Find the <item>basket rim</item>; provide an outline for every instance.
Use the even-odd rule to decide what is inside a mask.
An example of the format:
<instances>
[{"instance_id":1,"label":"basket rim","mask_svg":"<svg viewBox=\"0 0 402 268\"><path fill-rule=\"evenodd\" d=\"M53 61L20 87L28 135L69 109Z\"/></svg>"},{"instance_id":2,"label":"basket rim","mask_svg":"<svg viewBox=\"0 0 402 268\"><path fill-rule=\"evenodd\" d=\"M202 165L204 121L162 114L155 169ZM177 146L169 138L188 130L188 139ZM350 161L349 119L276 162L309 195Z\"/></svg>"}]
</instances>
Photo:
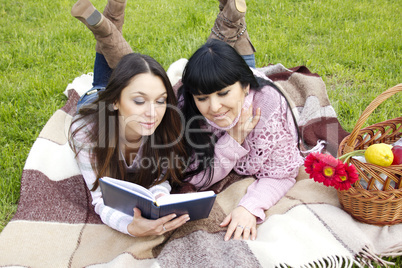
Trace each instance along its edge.
<instances>
[{"instance_id":1,"label":"basket rim","mask_svg":"<svg viewBox=\"0 0 402 268\"><path fill-rule=\"evenodd\" d=\"M402 91L402 83L390 88L383 92L374 99L366 108L362 113L356 123L351 133L342 140L342 143L345 139L344 153L352 152L355 147L355 142L358 135L363 125L372 112L384 101L397 93ZM340 146L338 149L338 156L339 154L339 150ZM387 122L387 120L383 122ZM401 117L396 117L399 118ZM392 120L394 119L389 119ZM376 124L372 125L373 126Z\"/></svg>"},{"instance_id":2,"label":"basket rim","mask_svg":"<svg viewBox=\"0 0 402 268\"><path fill-rule=\"evenodd\" d=\"M364 128L359 129L359 131L355 137L354 138L354 142L356 142L356 140L360 133L366 131L366 130L370 130L375 127L385 124L396 123L402 123L402 115L401 117L393 118L394 119L389 119L385 121L373 124ZM347 152L344 151L348 141L352 134L350 134L343 138L338 148L338 153L337 151L338 156L341 156L347 153ZM355 145L357 144L354 144L353 149L355 149Z\"/></svg>"}]
</instances>

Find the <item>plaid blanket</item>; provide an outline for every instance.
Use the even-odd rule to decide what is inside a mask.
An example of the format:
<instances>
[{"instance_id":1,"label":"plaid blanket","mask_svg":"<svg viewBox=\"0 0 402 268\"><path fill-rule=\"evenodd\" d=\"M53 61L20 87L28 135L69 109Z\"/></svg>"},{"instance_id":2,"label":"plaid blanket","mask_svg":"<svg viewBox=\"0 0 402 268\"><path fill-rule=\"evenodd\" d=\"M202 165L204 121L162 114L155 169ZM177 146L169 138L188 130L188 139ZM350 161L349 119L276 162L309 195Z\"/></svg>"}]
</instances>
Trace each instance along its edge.
<instances>
[{"instance_id":1,"label":"plaid blanket","mask_svg":"<svg viewBox=\"0 0 402 268\"><path fill-rule=\"evenodd\" d=\"M68 101L49 120L35 142L26 161L21 180L21 194L17 212L0 234L0 267L289 267L337 267L353 265L370 265L375 262L386 266L383 256L397 256L402 254L402 224L380 227L357 222L348 214L341 209L335 190L311 181L301 167L295 186L274 206L266 212L267 220L258 226L258 235L255 241L224 241L225 228L220 228L219 224L236 205L254 179L240 177L233 173L212 187L218 194L210 216L206 219L190 222L178 229L160 236L137 238L124 235L103 224L93 208L90 195L67 142L67 134L79 95L91 86L92 76L83 74L67 87ZM314 148L320 140L325 141L326 151L331 152L346 132L342 129L328 100L324 83L318 75L312 74L304 67L287 69L279 65L273 65L260 70L272 78L286 93L297 116L304 143L306 149Z\"/></svg>"}]
</instances>

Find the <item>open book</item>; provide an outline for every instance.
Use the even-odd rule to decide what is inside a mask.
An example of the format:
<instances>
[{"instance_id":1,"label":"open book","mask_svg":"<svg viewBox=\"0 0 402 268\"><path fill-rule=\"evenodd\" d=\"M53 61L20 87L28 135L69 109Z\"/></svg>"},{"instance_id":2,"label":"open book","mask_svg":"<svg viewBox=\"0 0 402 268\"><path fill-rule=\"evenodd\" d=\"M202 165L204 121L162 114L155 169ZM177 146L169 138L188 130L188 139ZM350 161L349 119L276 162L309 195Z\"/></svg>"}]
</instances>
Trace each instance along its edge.
<instances>
[{"instance_id":1,"label":"open book","mask_svg":"<svg viewBox=\"0 0 402 268\"><path fill-rule=\"evenodd\" d=\"M174 213L178 216L189 213L190 221L208 217L214 203L216 195L213 191L197 192L193 193L177 194L164 195L156 200L153 194L147 189L137 184L107 177L104 177L99 180L103 198L105 205L111 207L124 213L133 216L133 208L136 207L141 210L142 216L149 219L156 219Z\"/></svg>"}]
</instances>

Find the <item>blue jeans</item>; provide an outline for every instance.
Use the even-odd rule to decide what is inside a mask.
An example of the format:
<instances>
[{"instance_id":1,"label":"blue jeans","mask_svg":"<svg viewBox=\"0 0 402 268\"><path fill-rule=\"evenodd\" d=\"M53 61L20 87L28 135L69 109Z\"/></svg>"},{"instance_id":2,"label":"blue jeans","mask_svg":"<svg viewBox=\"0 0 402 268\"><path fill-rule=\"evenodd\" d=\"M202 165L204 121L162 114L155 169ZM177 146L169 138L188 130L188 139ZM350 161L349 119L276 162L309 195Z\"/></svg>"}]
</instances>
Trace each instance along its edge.
<instances>
[{"instance_id":1,"label":"blue jeans","mask_svg":"<svg viewBox=\"0 0 402 268\"><path fill-rule=\"evenodd\" d=\"M245 61L249 67L256 68L255 65L255 55L253 54L249 55L241 55L242 57Z\"/></svg>"},{"instance_id":2,"label":"blue jeans","mask_svg":"<svg viewBox=\"0 0 402 268\"><path fill-rule=\"evenodd\" d=\"M103 91L106 87L108 83L112 70L107 63L105 58L102 54L96 53L94 67L93 83L92 84L93 87L84 94L79 100L77 104L77 111L84 105L92 103L97 99L99 91Z\"/></svg>"}]
</instances>

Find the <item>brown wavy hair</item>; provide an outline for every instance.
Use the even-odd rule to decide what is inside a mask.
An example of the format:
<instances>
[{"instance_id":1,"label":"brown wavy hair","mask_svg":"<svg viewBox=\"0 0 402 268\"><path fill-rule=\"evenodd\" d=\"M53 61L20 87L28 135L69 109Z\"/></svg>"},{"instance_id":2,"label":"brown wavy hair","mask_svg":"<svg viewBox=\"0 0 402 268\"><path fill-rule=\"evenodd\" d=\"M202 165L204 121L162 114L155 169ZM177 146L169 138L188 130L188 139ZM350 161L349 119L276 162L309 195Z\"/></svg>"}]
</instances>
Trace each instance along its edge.
<instances>
[{"instance_id":1,"label":"brown wavy hair","mask_svg":"<svg viewBox=\"0 0 402 268\"><path fill-rule=\"evenodd\" d=\"M99 178L107 176L136 183L147 188L168 180L175 186L180 185L182 181L187 157L182 141L183 126L177 109L173 109L177 106L177 100L168 77L164 69L156 60L149 56L136 53L132 53L123 57L112 73L105 90L100 92L98 98L95 102L81 108L71 124L80 124L76 129L70 130L70 145L77 156L82 148L79 139L84 134L86 143L93 144L90 151L91 165L97 177L92 190L96 189L99 185ZM119 147L119 130L118 111L113 109L113 104L119 100L122 90L128 86L133 77L144 73L150 73L161 78L167 92L167 109L160 124L151 136L143 137L142 152L141 158L148 158L151 164L148 168L141 167L134 173L128 173L124 164ZM91 126L89 133L87 124ZM163 146L154 147L155 144ZM156 178L162 178L159 182Z\"/></svg>"}]
</instances>

